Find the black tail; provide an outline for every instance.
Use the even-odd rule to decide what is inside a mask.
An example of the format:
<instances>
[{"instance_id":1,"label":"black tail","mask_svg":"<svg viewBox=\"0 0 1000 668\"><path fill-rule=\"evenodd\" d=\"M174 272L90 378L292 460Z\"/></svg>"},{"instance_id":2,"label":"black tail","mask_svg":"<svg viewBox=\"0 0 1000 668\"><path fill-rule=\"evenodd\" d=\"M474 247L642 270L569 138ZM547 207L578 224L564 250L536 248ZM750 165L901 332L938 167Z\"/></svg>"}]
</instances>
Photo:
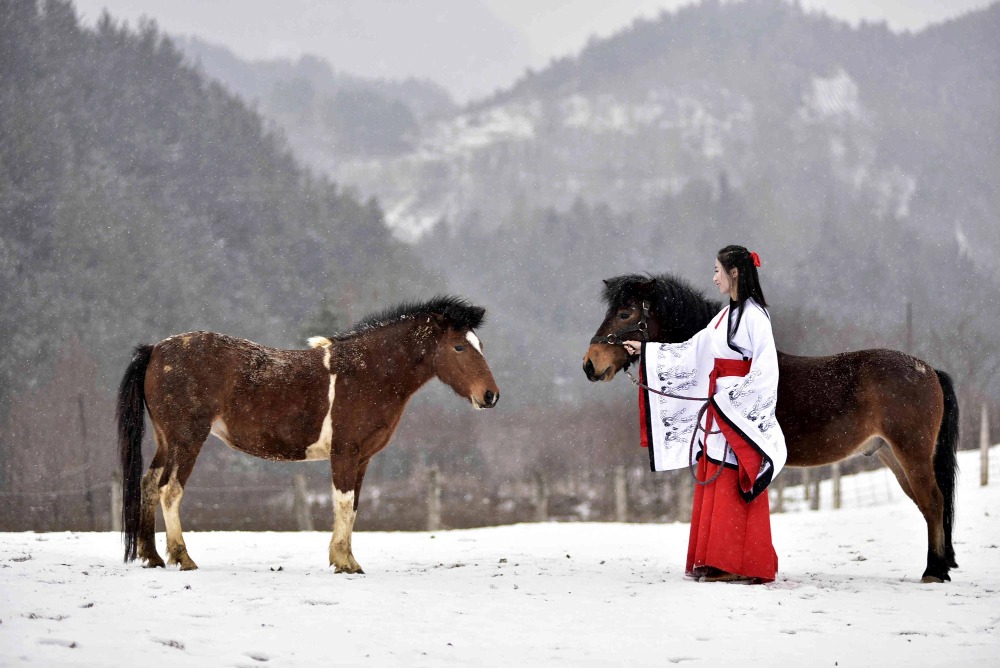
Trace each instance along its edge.
<instances>
[{"instance_id":1,"label":"black tail","mask_svg":"<svg viewBox=\"0 0 1000 668\"><path fill-rule=\"evenodd\" d=\"M952 542L952 529L954 517L954 496L958 472L956 453L959 434L959 406L951 377L947 373L936 370L944 396L944 412L934 453L934 467L936 480L944 498L944 526L946 542L946 558L951 567L957 568Z\"/></svg>"},{"instance_id":2,"label":"black tail","mask_svg":"<svg viewBox=\"0 0 1000 668\"><path fill-rule=\"evenodd\" d=\"M142 442L144 431L144 415L145 407L144 384L145 374L153 348L152 344L135 347L134 356L126 370L119 387L116 417L118 431L119 451L123 482L122 501L122 527L125 550L124 558L126 562L136 559L141 512Z\"/></svg>"}]
</instances>

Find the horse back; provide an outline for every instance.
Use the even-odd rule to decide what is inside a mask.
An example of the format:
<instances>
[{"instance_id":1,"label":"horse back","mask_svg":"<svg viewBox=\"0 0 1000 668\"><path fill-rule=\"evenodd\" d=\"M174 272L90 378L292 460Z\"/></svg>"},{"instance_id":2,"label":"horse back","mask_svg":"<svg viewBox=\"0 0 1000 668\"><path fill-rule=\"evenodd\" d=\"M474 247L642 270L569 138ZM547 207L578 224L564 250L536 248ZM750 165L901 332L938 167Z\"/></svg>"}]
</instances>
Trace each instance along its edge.
<instances>
[{"instance_id":1,"label":"horse back","mask_svg":"<svg viewBox=\"0 0 1000 668\"><path fill-rule=\"evenodd\" d=\"M776 416L786 438L790 466L807 466L829 464L855 453L874 435L889 437L897 431L923 424L939 426L943 409L943 394L934 369L926 363L902 352L885 349L871 349L818 357L803 357L778 352L779 382Z\"/></svg>"},{"instance_id":2,"label":"horse back","mask_svg":"<svg viewBox=\"0 0 1000 668\"><path fill-rule=\"evenodd\" d=\"M330 413L330 385L333 381L322 350L285 350L269 348L246 340L215 333L198 331L169 337L154 346L145 380L147 405L154 424L170 439L201 443L210 431L234 448L269 459L298 461L306 458L306 449L320 440L324 420Z\"/></svg>"}]
</instances>

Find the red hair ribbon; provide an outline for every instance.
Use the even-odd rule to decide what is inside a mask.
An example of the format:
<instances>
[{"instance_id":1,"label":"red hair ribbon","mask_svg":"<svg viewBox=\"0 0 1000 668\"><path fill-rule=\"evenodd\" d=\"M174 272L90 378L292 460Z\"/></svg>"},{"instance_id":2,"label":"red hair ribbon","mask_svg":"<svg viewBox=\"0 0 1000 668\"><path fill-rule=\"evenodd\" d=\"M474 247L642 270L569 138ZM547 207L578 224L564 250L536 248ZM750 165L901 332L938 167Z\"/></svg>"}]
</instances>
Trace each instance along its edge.
<instances>
[{"instance_id":1,"label":"red hair ribbon","mask_svg":"<svg viewBox=\"0 0 1000 668\"><path fill-rule=\"evenodd\" d=\"M756 252L751 252L750 255L752 260L755 267L759 267L761 266L761 262L760 258Z\"/></svg>"}]
</instances>

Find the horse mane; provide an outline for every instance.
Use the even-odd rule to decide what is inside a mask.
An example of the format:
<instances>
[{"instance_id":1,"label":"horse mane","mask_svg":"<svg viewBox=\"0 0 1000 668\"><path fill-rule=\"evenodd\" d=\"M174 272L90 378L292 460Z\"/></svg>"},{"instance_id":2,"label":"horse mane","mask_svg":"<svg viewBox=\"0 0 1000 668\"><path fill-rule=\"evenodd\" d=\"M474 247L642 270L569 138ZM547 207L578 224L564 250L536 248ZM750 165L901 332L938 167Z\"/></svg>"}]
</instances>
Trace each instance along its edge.
<instances>
[{"instance_id":1,"label":"horse mane","mask_svg":"<svg viewBox=\"0 0 1000 668\"><path fill-rule=\"evenodd\" d=\"M626 305L630 299L649 299L651 311L660 319L663 339L667 341L683 341L703 329L723 305L720 301L710 300L684 280L671 274L628 274L605 280L603 298L610 309Z\"/></svg>"},{"instance_id":2,"label":"horse mane","mask_svg":"<svg viewBox=\"0 0 1000 668\"><path fill-rule=\"evenodd\" d=\"M356 324L348 331L335 334L332 339L341 340L369 332L369 331L420 316L434 316L442 318L445 326L458 331L473 330L481 327L485 319L485 309L473 305L460 297L439 295L425 302L405 302L398 305L367 316Z\"/></svg>"}]
</instances>

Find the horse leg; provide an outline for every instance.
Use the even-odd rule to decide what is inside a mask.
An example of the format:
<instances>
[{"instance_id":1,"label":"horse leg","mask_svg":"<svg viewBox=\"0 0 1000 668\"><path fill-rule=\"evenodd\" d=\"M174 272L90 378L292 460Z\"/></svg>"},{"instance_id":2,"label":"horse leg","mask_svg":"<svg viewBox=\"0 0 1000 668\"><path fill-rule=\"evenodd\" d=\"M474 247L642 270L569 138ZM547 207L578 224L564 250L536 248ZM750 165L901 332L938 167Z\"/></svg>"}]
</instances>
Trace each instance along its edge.
<instances>
[{"instance_id":1,"label":"horse leg","mask_svg":"<svg viewBox=\"0 0 1000 668\"><path fill-rule=\"evenodd\" d=\"M931 457L934 441L932 437L927 444L919 444L913 437L909 442L914 446L904 449L898 445L901 441L888 439L898 466L902 469L912 497L924 517L928 528L928 542L927 565L922 577L923 583L938 583L949 580L950 561L947 557L944 521L944 497L938 485Z\"/></svg>"},{"instance_id":2,"label":"horse leg","mask_svg":"<svg viewBox=\"0 0 1000 668\"><path fill-rule=\"evenodd\" d=\"M169 457L164 472L168 481L159 488L160 501L166 527L168 564L179 564L181 570L194 570L198 567L188 554L182 533L179 511L185 485L191 473L204 440L207 436L207 430L202 439L194 441L175 447L171 453L174 457Z\"/></svg>"},{"instance_id":3,"label":"horse leg","mask_svg":"<svg viewBox=\"0 0 1000 668\"><path fill-rule=\"evenodd\" d=\"M893 453L891 447L883 447L878 450L877 455L881 462L893 473L904 493L916 504L916 499L906 478L906 474L898 460Z\"/></svg>"},{"instance_id":4,"label":"horse leg","mask_svg":"<svg viewBox=\"0 0 1000 668\"><path fill-rule=\"evenodd\" d=\"M158 447L149 468L142 478L142 489L140 523L137 549L138 557L145 562L145 566L149 568L166 566L157 551L155 543L155 516L159 495L159 489L164 463L167 458L168 447L159 429L154 424L154 433Z\"/></svg>"},{"instance_id":5,"label":"horse leg","mask_svg":"<svg viewBox=\"0 0 1000 668\"><path fill-rule=\"evenodd\" d=\"M353 457L339 457L335 455L331 456L334 521L332 537L329 548L329 564L335 567L336 573L360 573L364 572L353 556L351 542L353 527L356 515L361 484L367 463L361 464Z\"/></svg>"}]
</instances>

